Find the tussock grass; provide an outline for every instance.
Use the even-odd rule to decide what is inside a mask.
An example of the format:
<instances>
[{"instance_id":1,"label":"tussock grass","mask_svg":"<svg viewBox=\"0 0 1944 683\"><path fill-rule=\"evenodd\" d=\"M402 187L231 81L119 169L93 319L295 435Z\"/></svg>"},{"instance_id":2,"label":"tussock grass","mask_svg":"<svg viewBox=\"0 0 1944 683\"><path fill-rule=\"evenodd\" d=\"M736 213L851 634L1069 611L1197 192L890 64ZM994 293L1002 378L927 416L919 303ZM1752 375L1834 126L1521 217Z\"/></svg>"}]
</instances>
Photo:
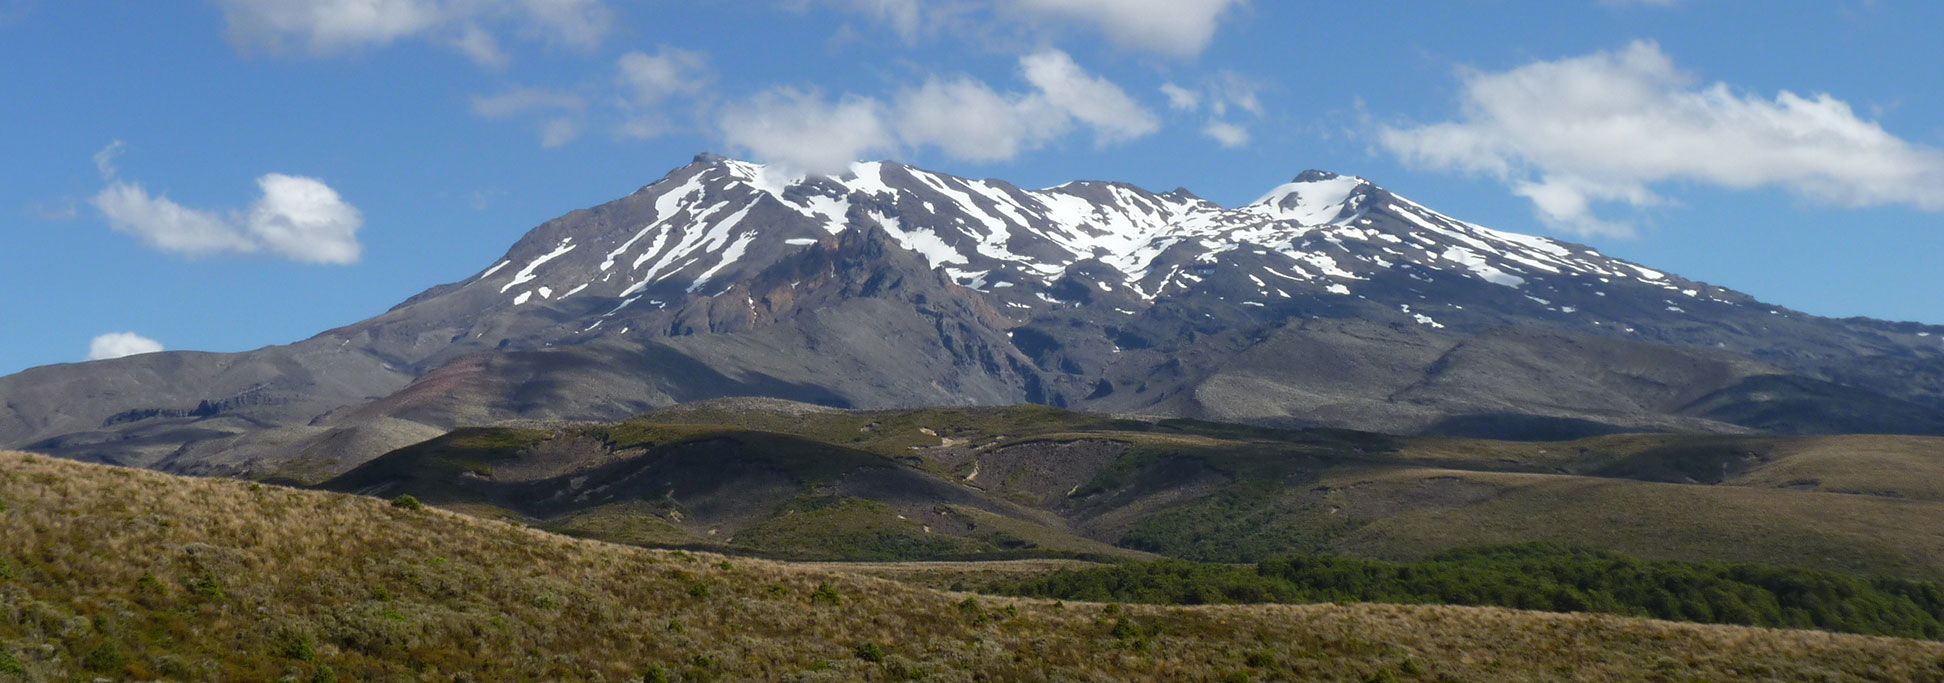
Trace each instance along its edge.
<instances>
[{"instance_id":1,"label":"tussock grass","mask_svg":"<svg viewBox=\"0 0 1944 683\"><path fill-rule=\"evenodd\" d=\"M18 454L0 454L0 551L12 572L0 581L0 679L267 680L797 680L1436 680L1635 679L1934 680L1944 676L1944 645L1906 640L1459 607L1334 605L1180 608L1047 602L939 592L846 572L697 553L657 551L575 539L436 509L408 509L377 499L82 464Z\"/></svg>"}]
</instances>

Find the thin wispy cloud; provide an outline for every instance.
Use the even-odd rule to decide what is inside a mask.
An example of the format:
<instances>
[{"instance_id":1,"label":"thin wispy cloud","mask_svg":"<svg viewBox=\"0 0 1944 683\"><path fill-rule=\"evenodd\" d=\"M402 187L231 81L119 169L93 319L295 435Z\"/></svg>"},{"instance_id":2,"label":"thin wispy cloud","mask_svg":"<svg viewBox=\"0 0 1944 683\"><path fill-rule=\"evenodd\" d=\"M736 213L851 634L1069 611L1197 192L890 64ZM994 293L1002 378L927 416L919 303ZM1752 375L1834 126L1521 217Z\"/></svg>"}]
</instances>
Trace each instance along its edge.
<instances>
[{"instance_id":1,"label":"thin wispy cloud","mask_svg":"<svg viewBox=\"0 0 1944 683\"><path fill-rule=\"evenodd\" d=\"M530 36L545 42L585 49L599 45L610 31L614 12L601 0L212 0L224 13L230 41L240 49L278 54L333 56L412 39L426 39L445 44L482 66L501 68L511 61L495 30L518 36Z\"/></svg>"},{"instance_id":2,"label":"thin wispy cloud","mask_svg":"<svg viewBox=\"0 0 1944 683\"><path fill-rule=\"evenodd\" d=\"M1017 38L1079 32L1096 34L1126 50L1175 57L1192 57L1204 51L1215 37L1223 21L1245 4L1247 0L798 0L785 5L800 8L819 4L855 14L887 29L908 45L939 36L970 37L974 41L991 41L994 34Z\"/></svg>"}]
</instances>

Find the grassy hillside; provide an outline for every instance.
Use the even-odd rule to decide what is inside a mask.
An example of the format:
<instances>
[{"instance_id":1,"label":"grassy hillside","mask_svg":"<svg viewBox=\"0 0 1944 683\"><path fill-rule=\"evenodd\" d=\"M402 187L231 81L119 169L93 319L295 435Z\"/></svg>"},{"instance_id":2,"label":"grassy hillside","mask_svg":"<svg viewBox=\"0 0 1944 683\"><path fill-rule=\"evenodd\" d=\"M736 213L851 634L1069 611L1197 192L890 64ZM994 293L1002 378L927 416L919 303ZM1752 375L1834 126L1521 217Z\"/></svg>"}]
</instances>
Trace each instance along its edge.
<instances>
[{"instance_id":1,"label":"grassy hillside","mask_svg":"<svg viewBox=\"0 0 1944 683\"><path fill-rule=\"evenodd\" d=\"M732 400L677 406L620 423L527 429L468 429L382 457L327 483L326 488L386 496L409 493L435 505L610 541L804 559L884 560L1055 557L1110 560L1163 556L1218 562L1249 562L1296 553L1325 553L1407 561L1462 547L1540 541L1568 543L1650 559L1753 562L1861 574L1944 580L1944 439L1894 436L1784 437L1701 435L1612 435L1554 444L1389 436L1336 430L1280 430L1187 420L1124 419L1031 406L857 412L770 401Z\"/></svg>"},{"instance_id":2,"label":"grassy hillside","mask_svg":"<svg viewBox=\"0 0 1944 683\"><path fill-rule=\"evenodd\" d=\"M971 597L828 570L707 554L649 550L567 538L502 522L352 496L80 464L17 454L0 457L0 680L452 680L981 680L1497 680L1583 678L1834 680L1925 680L1944 676L1944 645L1922 641L1462 607L1339 605L1177 608Z\"/></svg>"}]
</instances>

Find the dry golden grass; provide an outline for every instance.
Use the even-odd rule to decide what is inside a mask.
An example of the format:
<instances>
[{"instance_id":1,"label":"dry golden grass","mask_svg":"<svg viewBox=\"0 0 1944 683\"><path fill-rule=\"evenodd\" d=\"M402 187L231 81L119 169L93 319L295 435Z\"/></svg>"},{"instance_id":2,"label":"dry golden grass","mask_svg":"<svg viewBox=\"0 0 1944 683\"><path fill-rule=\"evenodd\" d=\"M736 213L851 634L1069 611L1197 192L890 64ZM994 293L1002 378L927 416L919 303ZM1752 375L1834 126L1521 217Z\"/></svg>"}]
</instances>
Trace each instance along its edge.
<instances>
[{"instance_id":1,"label":"dry golden grass","mask_svg":"<svg viewBox=\"0 0 1944 683\"><path fill-rule=\"evenodd\" d=\"M1944 438L1903 436L1848 435L1777 440L1774 462L1728 482L1739 486L1800 487L1823 491L1877 495L1944 502Z\"/></svg>"},{"instance_id":2,"label":"dry golden grass","mask_svg":"<svg viewBox=\"0 0 1944 683\"><path fill-rule=\"evenodd\" d=\"M1065 604L946 593L826 568L634 548L581 540L433 509L408 510L373 499L0 454L0 578L0 672L33 681L99 677L145 680L637 680L659 671L673 680L1557 680L1938 680L1944 677L1944 643L1477 608L1347 605L1182 608Z\"/></svg>"}]
</instances>

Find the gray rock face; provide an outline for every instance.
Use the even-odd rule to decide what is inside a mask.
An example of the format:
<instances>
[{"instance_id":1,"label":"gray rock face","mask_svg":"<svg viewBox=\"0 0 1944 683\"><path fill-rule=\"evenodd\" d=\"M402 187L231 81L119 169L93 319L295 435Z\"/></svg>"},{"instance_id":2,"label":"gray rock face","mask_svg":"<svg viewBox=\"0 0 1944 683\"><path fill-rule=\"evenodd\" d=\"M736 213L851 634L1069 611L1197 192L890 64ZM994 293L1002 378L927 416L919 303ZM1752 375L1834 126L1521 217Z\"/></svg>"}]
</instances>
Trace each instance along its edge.
<instances>
[{"instance_id":1,"label":"gray rock face","mask_svg":"<svg viewBox=\"0 0 1944 683\"><path fill-rule=\"evenodd\" d=\"M1121 183L1079 182L1029 192L1001 181L961 179L888 162L854 164L842 177L790 178L763 166L706 155L627 197L541 224L475 277L430 289L381 315L295 344L240 354L171 353L36 369L0 379L0 446L162 469L317 477L454 426L514 419L611 419L683 401L747 394L853 408L1033 402L1090 410L1505 437L1566 436L1613 430L1944 433L1944 327L1813 317L1556 240L1500 232L1448 217L1355 177L1309 170L1243 208L1223 208L1179 190L1159 195Z\"/></svg>"}]
</instances>

